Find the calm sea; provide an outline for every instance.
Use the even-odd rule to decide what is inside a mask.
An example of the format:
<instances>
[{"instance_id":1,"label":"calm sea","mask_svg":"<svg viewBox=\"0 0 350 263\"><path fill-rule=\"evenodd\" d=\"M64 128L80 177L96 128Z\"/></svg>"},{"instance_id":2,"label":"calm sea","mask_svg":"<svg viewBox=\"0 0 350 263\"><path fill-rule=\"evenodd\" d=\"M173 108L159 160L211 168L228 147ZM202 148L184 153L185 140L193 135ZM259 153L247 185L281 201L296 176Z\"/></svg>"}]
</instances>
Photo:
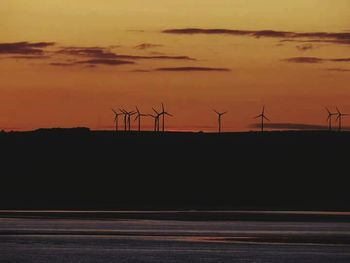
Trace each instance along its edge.
<instances>
[{"instance_id":1,"label":"calm sea","mask_svg":"<svg viewBox=\"0 0 350 263\"><path fill-rule=\"evenodd\" d=\"M31 218L18 218L12 217L0 218L0 262L19 262L34 263L48 262L52 263L61 262L202 262L289 263L302 262L309 263L337 262L350 263L350 222L336 222L240 221L193 221L129 219L68 219L46 218L39 216L35 217L31 211Z\"/></svg>"}]
</instances>

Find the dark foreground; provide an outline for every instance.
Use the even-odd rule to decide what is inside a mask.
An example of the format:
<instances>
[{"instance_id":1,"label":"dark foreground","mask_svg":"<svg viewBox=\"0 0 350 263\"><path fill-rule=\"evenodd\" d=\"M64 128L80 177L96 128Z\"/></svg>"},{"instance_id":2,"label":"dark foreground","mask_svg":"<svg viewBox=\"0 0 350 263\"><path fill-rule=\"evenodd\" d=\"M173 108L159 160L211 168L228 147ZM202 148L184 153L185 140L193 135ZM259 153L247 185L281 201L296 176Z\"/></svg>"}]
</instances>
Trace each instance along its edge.
<instances>
[{"instance_id":1,"label":"dark foreground","mask_svg":"<svg viewBox=\"0 0 350 263\"><path fill-rule=\"evenodd\" d=\"M119 220L65 219L40 218L0 218L0 262L50 263L63 262L163 262L240 262L251 263L255 262L264 263L329 263L350 263L350 222L300 222L238 221L188 221L129 219Z\"/></svg>"},{"instance_id":2,"label":"dark foreground","mask_svg":"<svg viewBox=\"0 0 350 263\"><path fill-rule=\"evenodd\" d=\"M0 209L128 209L144 210L165 209L223 209L322 210L350 211L350 194L348 182L349 167L350 132L284 132L215 134L191 133L175 133L157 134L149 132L138 133L92 132L82 129L0 133L1 174Z\"/></svg>"}]
</instances>

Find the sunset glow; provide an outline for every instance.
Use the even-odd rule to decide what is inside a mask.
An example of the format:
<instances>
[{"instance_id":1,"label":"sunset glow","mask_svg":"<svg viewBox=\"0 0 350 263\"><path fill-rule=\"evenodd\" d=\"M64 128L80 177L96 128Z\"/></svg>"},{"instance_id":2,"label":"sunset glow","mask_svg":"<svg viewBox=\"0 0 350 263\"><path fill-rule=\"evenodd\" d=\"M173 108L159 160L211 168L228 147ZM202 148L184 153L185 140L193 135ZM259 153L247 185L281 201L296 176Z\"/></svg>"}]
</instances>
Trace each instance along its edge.
<instances>
[{"instance_id":1,"label":"sunset glow","mask_svg":"<svg viewBox=\"0 0 350 263\"><path fill-rule=\"evenodd\" d=\"M113 129L113 115L111 108L135 109L135 104L144 112L151 112L153 107L159 108L162 101L175 117L167 119L168 130L214 131L218 123L212 109L229 112L223 118L223 130L228 131L251 130L254 119L264 104L271 122L327 125L325 107L333 108L340 107L344 113L350 113L350 2L346 0L293 0L288 1L272 0L205 0L201 1L189 0L172 1L168 0L119 1L109 0L100 1L92 0L63 1L59 0L2 0L0 6L1 25L0 44L0 129L11 130L25 130L43 127L66 127L85 126L94 129ZM145 129L153 129L153 119L147 118L143 121ZM344 126L350 126L350 120L344 119Z\"/></svg>"}]
</instances>

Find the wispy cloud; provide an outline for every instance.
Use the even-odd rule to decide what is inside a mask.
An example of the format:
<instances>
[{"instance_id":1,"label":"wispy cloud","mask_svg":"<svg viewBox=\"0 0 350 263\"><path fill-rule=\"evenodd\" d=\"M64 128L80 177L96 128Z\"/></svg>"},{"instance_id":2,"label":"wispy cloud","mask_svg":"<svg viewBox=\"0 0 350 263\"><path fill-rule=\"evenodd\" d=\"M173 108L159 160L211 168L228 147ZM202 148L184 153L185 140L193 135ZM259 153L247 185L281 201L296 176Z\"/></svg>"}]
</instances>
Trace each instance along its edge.
<instances>
[{"instance_id":1,"label":"wispy cloud","mask_svg":"<svg viewBox=\"0 0 350 263\"><path fill-rule=\"evenodd\" d=\"M38 42L34 43L26 42L17 42L13 43L0 43L0 54L10 54L31 55L40 55L44 53L44 48L55 45L55 43L53 42Z\"/></svg>"},{"instance_id":2,"label":"wispy cloud","mask_svg":"<svg viewBox=\"0 0 350 263\"><path fill-rule=\"evenodd\" d=\"M196 59L186 56L169 56L165 55L151 56L144 56L126 55L117 55L118 58L129 59L137 60L140 59L150 59L173 60L192 60L192 61L196 60Z\"/></svg>"},{"instance_id":3,"label":"wispy cloud","mask_svg":"<svg viewBox=\"0 0 350 263\"><path fill-rule=\"evenodd\" d=\"M246 30L224 29L213 29L191 28L183 28L179 29L171 29L163 30L162 33L171 34L196 35L195 34L221 35L244 36L259 38L265 37L268 38L289 38L283 41L298 41L310 43L313 42L326 42L340 44L350 44L350 32L340 32L336 33L324 32L296 32L286 31L264 30Z\"/></svg>"},{"instance_id":4,"label":"wispy cloud","mask_svg":"<svg viewBox=\"0 0 350 263\"><path fill-rule=\"evenodd\" d=\"M314 57L294 57L292 58L285 59L283 60L287 62L298 63L322 63L324 60L320 58Z\"/></svg>"},{"instance_id":5,"label":"wispy cloud","mask_svg":"<svg viewBox=\"0 0 350 263\"><path fill-rule=\"evenodd\" d=\"M86 57L103 58L116 58L116 55L112 52L110 52L103 48L99 47L67 47L62 49L56 52L59 54L63 54L73 56L82 56Z\"/></svg>"},{"instance_id":6,"label":"wispy cloud","mask_svg":"<svg viewBox=\"0 0 350 263\"><path fill-rule=\"evenodd\" d=\"M178 71L184 72L201 71L212 71L227 72L231 70L227 68L221 68L203 67L167 67L165 68L158 68L154 70L157 71L167 71L180 72Z\"/></svg>"},{"instance_id":7,"label":"wispy cloud","mask_svg":"<svg viewBox=\"0 0 350 263\"><path fill-rule=\"evenodd\" d=\"M152 70L137 69L133 70L131 70L131 72L135 72L142 73L152 72Z\"/></svg>"},{"instance_id":8,"label":"wispy cloud","mask_svg":"<svg viewBox=\"0 0 350 263\"><path fill-rule=\"evenodd\" d=\"M90 60L80 61L73 63L76 64L82 64L99 65L104 65L115 66L129 64L135 64L135 62L122 60L110 59L92 59Z\"/></svg>"},{"instance_id":9,"label":"wispy cloud","mask_svg":"<svg viewBox=\"0 0 350 263\"><path fill-rule=\"evenodd\" d=\"M152 60L150 59L161 60L194 60L196 59L186 56L170 56L166 55L146 56L132 55L126 54L128 55L122 54L117 54L107 49L100 47L89 47L85 48L79 47L68 47L60 50L56 53L74 56L79 56L90 57L98 59L119 59L140 60L147 59Z\"/></svg>"},{"instance_id":10,"label":"wispy cloud","mask_svg":"<svg viewBox=\"0 0 350 263\"><path fill-rule=\"evenodd\" d=\"M284 39L280 41L283 42L289 42L306 43L318 43L333 44L346 45L350 45L350 39L314 39L308 39L304 40L298 39Z\"/></svg>"},{"instance_id":11,"label":"wispy cloud","mask_svg":"<svg viewBox=\"0 0 350 263\"><path fill-rule=\"evenodd\" d=\"M46 59L50 58L50 56L40 55L20 55L16 56L11 56L6 58L17 59L35 59L33 60L38 59Z\"/></svg>"},{"instance_id":12,"label":"wispy cloud","mask_svg":"<svg viewBox=\"0 0 350 263\"><path fill-rule=\"evenodd\" d=\"M350 58L339 58L335 59L328 59L327 61L342 62L350 62Z\"/></svg>"},{"instance_id":13,"label":"wispy cloud","mask_svg":"<svg viewBox=\"0 0 350 263\"><path fill-rule=\"evenodd\" d=\"M301 45L297 45L296 48L300 51L305 51L313 49L315 47L311 44L305 44Z\"/></svg>"},{"instance_id":14,"label":"wispy cloud","mask_svg":"<svg viewBox=\"0 0 350 263\"><path fill-rule=\"evenodd\" d=\"M261 37L288 37L286 36L292 37L292 32L275 31L271 30L255 31L242 30L220 29L210 29L190 28L185 28L181 29L169 29L161 31L164 33L171 34L186 34L190 35L199 34L209 34L214 35L218 34L225 35L246 36Z\"/></svg>"},{"instance_id":15,"label":"wispy cloud","mask_svg":"<svg viewBox=\"0 0 350 263\"><path fill-rule=\"evenodd\" d=\"M326 62L350 62L350 58L327 58L329 59L314 57L291 57L293 58L288 58L283 60L283 61L295 63L313 63L311 64Z\"/></svg>"},{"instance_id":16,"label":"wispy cloud","mask_svg":"<svg viewBox=\"0 0 350 263\"><path fill-rule=\"evenodd\" d=\"M137 49L143 50L148 49L160 47L164 46L163 45L157 44L145 43L141 43L143 44L140 44L134 47Z\"/></svg>"},{"instance_id":17,"label":"wispy cloud","mask_svg":"<svg viewBox=\"0 0 350 263\"><path fill-rule=\"evenodd\" d=\"M72 66L75 64L73 63L63 63L57 62L53 62L48 65L63 67Z\"/></svg>"},{"instance_id":18,"label":"wispy cloud","mask_svg":"<svg viewBox=\"0 0 350 263\"><path fill-rule=\"evenodd\" d=\"M243 30L221 29L211 29L189 28L182 29L171 29L163 30L162 33L177 34L223 34L243 36L263 37L292 38L316 38L333 39L337 39L350 40L350 33L338 33L316 32L312 32L302 33L287 31L263 30L254 31L250 30Z\"/></svg>"}]
</instances>

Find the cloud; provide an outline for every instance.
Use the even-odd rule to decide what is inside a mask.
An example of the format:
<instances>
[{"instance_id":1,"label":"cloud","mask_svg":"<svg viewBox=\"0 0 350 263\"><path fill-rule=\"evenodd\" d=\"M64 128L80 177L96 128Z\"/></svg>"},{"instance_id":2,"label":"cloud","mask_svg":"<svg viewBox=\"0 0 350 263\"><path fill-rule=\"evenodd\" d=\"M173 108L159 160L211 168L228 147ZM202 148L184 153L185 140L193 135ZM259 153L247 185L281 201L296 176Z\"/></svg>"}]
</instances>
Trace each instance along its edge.
<instances>
[{"instance_id":1,"label":"cloud","mask_svg":"<svg viewBox=\"0 0 350 263\"><path fill-rule=\"evenodd\" d=\"M293 58L284 59L283 61L295 63L309 63L316 64L314 63L332 62L350 62L350 58L334 58L326 59L315 57L291 57Z\"/></svg>"},{"instance_id":2,"label":"cloud","mask_svg":"<svg viewBox=\"0 0 350 263\"><path fill-rule=\"evenodd\" d=\"M186 28L182 29L169 29L161 31L164 33L171 34L186 34L190 35L197 34L210 34L214 35L219 34L228 35L243 36L264 37L285 37L289 36L292 37L292 32L275 31L271 30L255 31L242 30L220 29L210 29L190 28Z\"/></svg>"},{"instance_id":3,"label":"cloud","mask_svg":"<svg viewBox=\"0 0 350 263\"><path fill-rule=\"evenodd\" d=\"M256 31L252 30L243 30L221 29L212 29L190 28L184 28L180 29L171 29L163 30L162 33L171 34L176 34L191 35L198 34L221 35L244 36L260 38L262 37L277 38L289 38L283 41L296 41L303 40L300 42L326 42L340 44L350 44L350 32L333 33L325 32L304 32L306 33L298 32L285 31L265 30L260 30Z\"/></svg>"},{"instance_id":4,"label":"cloud","mask_svg":"<svg viewBox=\"0 0 350 263\"><path fill-rule=\"evenodd\" d=\"M11 56L6 58L19 59L46 59L50 58L50 56L40 55L20 55L16 56Z\"/></svg>"},{"instance_id":5,"label":"cloud","mask_svg":"<svg viewBox=\"0 0 350 263\"><path fill-rule=\"evenodd\" d=\"M226 72L231 70L227 68L220 68L202 67L168 67L166 68L158 68L154 70L157 71L176 71L174 72L181 71L189 72L194 71L215 71Z\"/></svg>"},{"instance_id":6,"label":"cloud","mask_svg":"<svg viewBox=\"0 0 350 263\"><path fill-rule=\"evenodd\" d=\"M322 43L346 45L350 45L350 39L333 39L329 40L325 39L308 39L304 40L298 39L283 39L279 41L282 42L290 42L307 43Z\"/></svg>"},{"instance_id":7,"label":"cloud","mask_svg":"<svg viewBox=\"0 0 350 263\"><path fill-rule=\"evenodd\" d=\"M131 72L135 72L142 73L150 72L153 70L148 70L138 69L134 69L136 70L131 70Z\"/></svg>"},{"instance_id":8,"label":"cloud","mask_svg":"<svg viewBox=\"0 0 350 263\"><path fill-rule=\"evenodd\" d=\"M324 60L320 58L314 57L294 57L292 58L285 59L283 60L287 62L298 63L322 63Z\"/></svg>"},{"instance_id":9,"label":"cloud","mask_svg":"<svg viewBox=\"0 0 350 263\"><path fill-rule=\"evenodd\" d=\"M154 59L171 60L188 60L195 61L196 59L186 56L168 56L164 55L150 56L143 56L125 55L117 55L118 58L127 59L135 60L142 59Z\"/></svg>"},{"instance_id":10,"label":"cloud","mask_svg":"<svg viewBox=\"0 0 350 263\"><path fill-rule=\"evenodd\" d=\"M55 45L55 43L51 42L38 42L34 43L26 42L17 42L13 43L0 43L0 54L11 54L32 55L40 55L44 53L44 48Z\"/></svg>"},{"instance_id":11,"label":"cloud","mask_svg":"<svg viewBox=\"0 0 350 263\"><path fill-rule=\"evenodd\" d=\"M99 65L108 65L113 66L129 64L135 64L134 62L130 61L121 60L111 59L92 59L90 60L80 61L73 63L76 64L82 64Z\"/></svg>"},{"instance_id":12,"label":"cloud","mask_svg":"<svg viewBox=\"0 0 350 263\"><path fill-rule=\"evenodd\" d=\"M196 59L186 56L168 56L164 55L150 56L146 56L115 54L117 53L112 52L107 49L99 47L89 47L85 48L79 47L68 47L60 50L56 53L75 56L79 56L90 57L98 59L121 59L138 60L147 59L174 60L194 60Z\"/></svg>"},{"instance_id":13,"label":"cloud","mask_svg":"<svg viewBox=\"0 0 350 263\"><path fill-rule=\"evenodd\" d=\"M342 62L350 62L350 58L339 58L335 59L328 59L327 61Z\"/></svg>"},{"instance_id":14,"label":"cloud","mask_svg":"<svg viewBox=\"0 0 350 263\"><path fill-rule=\"evenodd\" d=\"M325 70L331 71L344 72L350 72L350 69L338 68L329 68Z\"/></svg>"},{"instance_id":15,"label":"cloud","mask_svg":"<svg viewBox=\"0 0 350 263\"><path fill-rule=\"evenodd\" d=\"M313 49L315 47L311 44L305 44L301 45L297 45L296 48L300 51L305 51Z\"/></svg>"},{"instance_id":16,"label":"cloud","mask_svg":"<svg viewBox=\"0 0 350 263\"><path fill-rule=\"evenodd\" d=\"M73 63L67 63L53 62L54 63L50 63L49 65L63 67L71 66L75 64Z\"/></svg>"},{"instance_id":17,"label":"cloud","mask_svg":"<svg viewBox=\"0 0 350 263\"><path fill-rule=\"evenodd\" d=\"M324 125L306 124L302 123L266 123L265 122L264 127L270 129L289 130L327 130L328 128L328 126ZM259 123L250 125L251 128L257 128L257 129L261 127L261 124L257 124Z\"/></svg>"},{"instance_id":18,"label":"cloud","mask_svg":"<svg viewBox=\"0 0 350 263\"><path fill-rule=\"evenodd\" d=\"M112 52L106 50L106 49L99 47L67 47L57 51L58 54L62 54L74 56L80 56L89 57L111 59L118 58L115 56L117 55Z\"/></svg>"},{"instance_id":19,"label":"cloud","mask_svg":"<svg viewBox=\"0 0 350 263\"><path fill-rule=\"evenodd\" d=\"M164 46L163 45L155 44L147 43L144 43L140 44L134 47L137 49L143 50L148 49L160 47Z\"/></svg>"}]
</instances>

